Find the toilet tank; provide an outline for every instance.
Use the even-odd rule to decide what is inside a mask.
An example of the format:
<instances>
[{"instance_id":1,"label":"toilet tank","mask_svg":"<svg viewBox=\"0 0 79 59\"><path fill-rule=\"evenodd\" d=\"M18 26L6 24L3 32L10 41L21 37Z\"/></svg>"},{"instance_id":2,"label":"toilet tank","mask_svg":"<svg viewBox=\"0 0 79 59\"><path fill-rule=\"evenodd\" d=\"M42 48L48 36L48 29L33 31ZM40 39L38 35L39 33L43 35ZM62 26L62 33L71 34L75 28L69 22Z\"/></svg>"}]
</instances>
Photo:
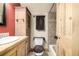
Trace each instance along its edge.
<instances>
[{"instance_id":1,"label":"toilet tank","mask_svg":"<svg viewBox=\"0 0 79 59\"><path fill-rule=\"evenodd\" d=\"M44 38L42 37L34 37L34 45L43 45L44 42Z\"/></svg>"}]
</instances>

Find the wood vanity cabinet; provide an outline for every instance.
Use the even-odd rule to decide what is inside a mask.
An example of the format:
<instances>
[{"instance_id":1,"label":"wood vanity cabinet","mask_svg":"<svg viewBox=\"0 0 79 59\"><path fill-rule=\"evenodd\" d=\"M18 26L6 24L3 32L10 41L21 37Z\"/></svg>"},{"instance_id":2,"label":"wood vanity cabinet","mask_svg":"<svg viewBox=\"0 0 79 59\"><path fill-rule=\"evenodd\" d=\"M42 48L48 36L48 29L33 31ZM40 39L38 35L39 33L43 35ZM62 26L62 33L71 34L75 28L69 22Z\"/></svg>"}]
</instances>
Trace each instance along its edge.
<instances>
[{"instance_id":1,"label":"wood vanity cabinet","mask_svg":"<svg viewBox=\"0 0 79 59\"><path fill-rule=\"evenodd\" d=\"M16 48L13 48L13 49L4 54L4 56L16 56L17 55L17 51Z\"/></svg>"},{"instance_id":2,"label":"wood vanity cabinet","mask_svg":"<svg viewBox=\"0 0 79 59\"><path fill-rule=\"evenodd\" d=\"M56 22L57 20L57 24L56 28L57 26L56 31L56 35L58 36L57 45L57 55L64 56L70 56L75 55L79 55L79 4L77 3L73 4L75 3L58 3L56 7L57 7L57 15Z\"/></svg>"},{"instance_id":3,"label":"wood vanity cabinet","mask_svg":"<svg viewBox=\"0 0 79 59\"><path fill-rule=\"evenodd\" d=\"M17 48L17 56L22 56L26 55L26 42L25 41L21 43Z\"/></svg>"},{"instance_id":4,"label":"wood vanity cabinet","mask_svg":"<svg viewBox=\"0 0 79 59\"><path fill-rule=\"evenodd\" d=\"M26 40L25 40L21 42L18 44L17 44L13 47L12 48L10 47L12 49L10 49L2 55L5 56L27 56L28 52L28 47L29 47L28 43L28 39Z\"/></svg>"},{"instance_id":5,"label":"wood vanity cabinet","mask_svg":"<svg viewBox=\"0 0 79 59\"><path fill-rule=\"evenodd\" d=\"M28 55L29 50L28 46L29 48L29 40L22 42L18 47L17 52L17 56L23 56Z\"/></svg>"}]
</instances>

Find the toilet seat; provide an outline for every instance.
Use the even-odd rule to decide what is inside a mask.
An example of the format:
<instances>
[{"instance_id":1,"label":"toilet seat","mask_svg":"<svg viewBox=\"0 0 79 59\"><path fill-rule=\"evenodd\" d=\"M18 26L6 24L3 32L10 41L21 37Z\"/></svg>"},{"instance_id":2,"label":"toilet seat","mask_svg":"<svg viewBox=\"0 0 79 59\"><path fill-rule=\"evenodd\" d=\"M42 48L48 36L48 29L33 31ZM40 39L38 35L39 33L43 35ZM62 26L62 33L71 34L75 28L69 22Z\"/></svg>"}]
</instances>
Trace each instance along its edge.
<instances>
[{"instance_id":1,"label":"toilet seat","mask_svg":"<svg viewBox=\"0 0 79 59\"><path fill-rule=\"evenodd\" d=\"M39 53L41 53L43 50L44 52L44 50L43 46L39 45L36 45L34 48L34 52Z\"/></svg>"}]
</instances>

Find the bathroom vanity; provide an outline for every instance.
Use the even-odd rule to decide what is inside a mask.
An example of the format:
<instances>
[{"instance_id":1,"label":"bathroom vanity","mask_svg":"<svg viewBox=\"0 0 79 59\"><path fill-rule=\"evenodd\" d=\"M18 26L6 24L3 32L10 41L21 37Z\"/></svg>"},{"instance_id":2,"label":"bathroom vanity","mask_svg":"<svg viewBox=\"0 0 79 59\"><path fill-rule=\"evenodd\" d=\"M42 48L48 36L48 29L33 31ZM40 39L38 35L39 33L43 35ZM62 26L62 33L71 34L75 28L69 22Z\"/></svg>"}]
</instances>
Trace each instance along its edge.
<instances>
[{"instance_id":1,"label":"bathroom vanity","mask_svg":"<svg viewBox=\"0 0 79 59\"><path fill-rule=\"evenodd\" d=\"M27 55L29 50L28 51L29 47L28 49L29 45L29 40L27 36L20 36L18 37L20 38L15 41L8 43L0 45L0 56L26 56Z\"/></svg>"}]
</instances>

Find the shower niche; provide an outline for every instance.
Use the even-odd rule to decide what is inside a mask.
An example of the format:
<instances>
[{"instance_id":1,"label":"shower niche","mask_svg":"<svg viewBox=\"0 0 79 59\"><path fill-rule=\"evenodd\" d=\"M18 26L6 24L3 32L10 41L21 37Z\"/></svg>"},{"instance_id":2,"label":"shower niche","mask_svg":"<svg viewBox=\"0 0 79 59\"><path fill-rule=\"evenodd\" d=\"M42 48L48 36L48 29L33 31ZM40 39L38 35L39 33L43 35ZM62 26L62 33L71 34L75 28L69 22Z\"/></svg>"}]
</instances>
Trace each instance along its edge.
<instances>
[{"instance_id":1,"label":"shower niche","mask_svg":"<svg viewBox=\"0 0 79 59\"><path fill-rule=\"evenodd\" d=\"M45 30L45 16L36 16L36 30L43 31Z\"/></svg>"}]
</instances>

